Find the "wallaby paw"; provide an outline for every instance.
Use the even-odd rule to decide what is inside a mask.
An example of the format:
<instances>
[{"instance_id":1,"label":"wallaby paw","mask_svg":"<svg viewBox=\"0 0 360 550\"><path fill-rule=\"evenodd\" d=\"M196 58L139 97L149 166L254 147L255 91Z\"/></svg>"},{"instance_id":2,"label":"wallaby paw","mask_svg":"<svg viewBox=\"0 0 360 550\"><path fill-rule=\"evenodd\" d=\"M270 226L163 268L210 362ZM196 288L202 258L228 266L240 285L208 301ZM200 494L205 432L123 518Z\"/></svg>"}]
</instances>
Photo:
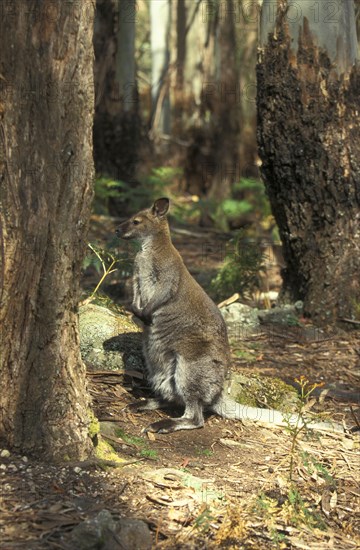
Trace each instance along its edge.
<instances>
[{"instance_id":1,"label":"wallaby paw","mask_svg":"<svg viewBox=\"0 0 360 550\"><path fill-rule=\"evenodd\" d=\"M143 401L137 401L133 403L127 405L124 409L125 410L132 413L141 412L147 409L145 408L146 400Z\"/></svg>"},{"instance_id":2,"label":"wallaby paw","mask_svg":"<svg viewBox=\"0 0 360 550\"><path fill-rule=\"evenodd\" d=\"M136 318L137 318L145 325L150 326L152 323L152 319L151 315L147 315L144 311L138 308L134 305L132 305L131 307L130 305L130 310Z\"/></svg>"},{"instance_id":3,"label":"wallaby paw","mask_svg":"<svg viewBox=\"0 0 360 550\"><path fill-rule=\"evenodd\" d=\"M165 419L153 423L148 426L142 430L142 433L152 432L155 433L169 433L174 432L177 428L176 421L175 421L171 419Z\"/></svg>"}]
</instances>

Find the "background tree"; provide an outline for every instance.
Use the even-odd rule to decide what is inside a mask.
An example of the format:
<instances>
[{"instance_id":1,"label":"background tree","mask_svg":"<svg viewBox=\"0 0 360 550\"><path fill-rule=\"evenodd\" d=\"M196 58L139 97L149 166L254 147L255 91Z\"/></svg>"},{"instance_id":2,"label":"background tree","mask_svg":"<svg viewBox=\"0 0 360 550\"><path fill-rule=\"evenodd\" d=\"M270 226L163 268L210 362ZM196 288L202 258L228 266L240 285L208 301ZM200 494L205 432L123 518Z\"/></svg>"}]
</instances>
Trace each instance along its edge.
<instances>
[{"instance_id":1,"label":"background tree","mask_svg":"<svg viewBox=\"0 0 360 550\"><path fill-rule=\"evenodd\" d=\"M94 154L97 173L122 181L123 197L109 199L112 215L123 215L131 201L153 173L174 173L172 191L200 198L201 210L200 221L204 224L214 224L219 218L218 211L223 201L233 196L235 187L241 177L258 177L258 164L255 123L256 119L255 82L256 46L258 15L256 2L225 0L136 0L97 0L94 43L95 51L96 112L94 130ZM131 105L128 100L134 97L136 101Z\"/></svg>"},{"instance_id":2,"label":"background tree","mask_svg":"<svg viewBox=\"0 0 360 550\"><path fill-rule=\"evenodd\" d=\"M183 34L177 35L178 57L181 61L177 68L182 71L182 80L176 82L177 98L176 104L179 110L181 101L183 106L182 113L188 116L182 120L182 128L178 125L177 130L183 133L182 137L190 141L189 146L185 151L184 165L187 191L203 196L207 196L215 204L231 195L231 186L239 177L239 147L241 112L241 103L236 28L238 6L231 0L220 1L212 0L208 2L187 2L185 11L186 25L178 23L177 33L185 33L185 41L181 39ZM202 222L206 223L211 222L205 211ZM184 17L184 10L179 8L177 16ZM179 83L183 88L183 93L179 94ZM179 7L183 8L183 3L179 2Z\"/></svg>"},{"instance_id":3,"label":"background tree","mask_svg":"<svg viewBox=\"0 0 360 550\"><path fill-rule=\"evenodd\" d=\"M138 160L138 151L141 133L137 84L135 54L135 35L137 16L137 4L135 0L96 0L96 17L94 31L94 39L95 61L94 67L95 89L95 99L96 103L94 125L94 156L96 172L128 183L130 188L136 181L136 172ZM112 212L116 214L119 209L119 201L113 198L109 201L112 206Z\"/></svg>"},{"instance_id":4,"label":"background tree","mask_svg":"<svg viewBox=\"0 0 360 550\"><path fill-rule=\"evenodd\" d=\"M287 269L283 272L284 292L292 300L303 299L305 304L305 312L318 322L332 322L339 318L353 316L360 299L359 275L360 271L360 138L357 121L360 108L360 70L357 62L357 42L353 1L341 2L310 2L292 3L285 0L278 0L275 6L273 1L265 0L262 9L260 39L260 60L257 73L258 87L258 140L263 174L275 217L279 227Z\"/></svg>"},{"instance_id":5,"label":"background tree","mask_svg":"<svg viewBox=\"0 0 360 550\"><path fill-rule=\"evenodd\" d=\"M88 435L88 398L85 386L85 368L80 357L77 321L78 286L84 250L84 238L88 223L92 194L93 172L92 148L93 92L93 2L40 2L29 0L25 2L3 3L0 21L1 79L1 110L0 131L2 291L1 297L0 436L13 448L51 459L84 459L91 451L91 442Z\"/></svg>"},{"instance_id":6,"label":"background tree","mask_svg":"<svg viewBox=\"0 0 360 550\"><path fill-rule=\"evenodd\" d=\"M157 133L164 134L169 134L170 130L170 111L169 88L170 75L169 74L169 49L170 31L171 11L170 0L159 0L150 3L151 53L152 65L151 80L152 114L151 121L154 137Z\"/></svg>"}]
</instances>

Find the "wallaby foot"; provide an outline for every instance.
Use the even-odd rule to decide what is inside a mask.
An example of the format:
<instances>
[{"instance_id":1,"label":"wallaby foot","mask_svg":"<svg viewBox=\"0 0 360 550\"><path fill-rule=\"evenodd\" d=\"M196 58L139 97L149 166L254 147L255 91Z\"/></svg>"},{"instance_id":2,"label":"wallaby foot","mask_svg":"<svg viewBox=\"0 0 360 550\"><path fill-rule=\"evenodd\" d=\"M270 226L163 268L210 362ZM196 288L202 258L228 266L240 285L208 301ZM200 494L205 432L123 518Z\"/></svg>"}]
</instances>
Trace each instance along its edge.
<instances>
[{"instance_id":1,"label":"wallaby foot","mask_svg":"<svg viewBox=\"0 0 360 550\"><path fill-rule=\"evenodd\" d=\"M195 429L203 427L204 423L198 423L193 420L186 418L181 417L179 418L171 418L158 421L151 424L147 427L142 430L143 433L151 432L158 433L169 433L180 430L191 429Z\"/></svg>"},{"instance_id":2,"label":"wallaby foot","mask_svg":"<svg viewBox=\"0 0 360 550\"><path fill-rule=\"evenodd\" d=\"M183 416L178 418L171 418L158 421L151 424L143 430L143 432L168 433L180 430L191 429L195 429L203 427L204 423L202 407L198 404L191 405L187 404Z\"/></svg>"},{"instance_id":3,"label":"wallaby foot","mask_svg":"<svg viewBox=\"0 0 360 550\"><path fill-rule=\"evenodd\" d=\"M126 410L133 412L139 412L149 410L157 410L169 404L165 402L165 401L159 398L148 398L143 400L139 400L134 403L129 404L126 408Z\"/></svg>"}]
</instances>

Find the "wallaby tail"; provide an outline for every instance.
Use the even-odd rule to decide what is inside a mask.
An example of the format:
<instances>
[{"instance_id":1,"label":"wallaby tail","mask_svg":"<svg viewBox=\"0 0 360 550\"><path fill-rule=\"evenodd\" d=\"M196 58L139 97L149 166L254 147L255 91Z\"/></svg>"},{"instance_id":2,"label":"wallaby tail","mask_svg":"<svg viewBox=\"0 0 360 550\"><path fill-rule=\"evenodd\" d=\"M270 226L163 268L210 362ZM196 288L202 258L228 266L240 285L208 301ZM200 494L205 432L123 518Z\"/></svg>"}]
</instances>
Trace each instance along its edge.
<instances>
[{"instance_id":1,"label":"wallaby tail","mask_svg":"<svg viewBox=\"0 0 360 550\"><path fill-rule=\"evenodd\" d=\"M321 431L344 433L344 427L338 424L330 422L320 422L308 420L304 421L301 415L284 413L273 409L264 409L240 404L228 397L222 396L216 403L211 406L212 411L224 418L239 420L248 420L272 425L285 426L296 426L300 428L306 424L308 428Z\"/></svg>"}]
</instances>

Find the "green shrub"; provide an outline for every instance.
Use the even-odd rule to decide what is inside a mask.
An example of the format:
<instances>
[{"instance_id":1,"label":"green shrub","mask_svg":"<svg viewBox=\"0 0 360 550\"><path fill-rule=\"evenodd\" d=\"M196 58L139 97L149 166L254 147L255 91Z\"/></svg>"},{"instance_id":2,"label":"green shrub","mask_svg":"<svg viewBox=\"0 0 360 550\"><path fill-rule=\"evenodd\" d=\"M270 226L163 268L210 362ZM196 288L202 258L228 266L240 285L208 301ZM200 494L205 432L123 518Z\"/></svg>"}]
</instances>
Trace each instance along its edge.
<instances>
[{"instance_id":1,"label":"green shrub","mask_svg":"<svg viewBox=\"0 0 360 550\"><path fill-rule=\"evenodd\" d=\"M113 179L105 176L98 177L95 182L95 195L93 205L93 210L95 214L104 215L108 215L108 205L110 197L119 199L124 203L130 204L133 212L140 210L147 207L157 198L164 195L171 195L170 187L173 185L174 178L179 176L183 172L180 168L164 167L159 167L152 170L149 176L143 178L136 184Z\"/></svg>"},{"instance_id":2,"label":"green shrub","mask_svg":"<svg viewBox=\"0 0 360 550\"><path fill-rule=\"evenodd\" d=\"M211 283L211 290L216 300L219 301L227 298L236 292L243 296L245 292L251 292L259 287L259 280L258 275L263 263L263 252L260 246L256 241L245 238L245 231L238 231L235 237L231 239L227 248L223 265Z\"/></svg>"}]
</instances>

